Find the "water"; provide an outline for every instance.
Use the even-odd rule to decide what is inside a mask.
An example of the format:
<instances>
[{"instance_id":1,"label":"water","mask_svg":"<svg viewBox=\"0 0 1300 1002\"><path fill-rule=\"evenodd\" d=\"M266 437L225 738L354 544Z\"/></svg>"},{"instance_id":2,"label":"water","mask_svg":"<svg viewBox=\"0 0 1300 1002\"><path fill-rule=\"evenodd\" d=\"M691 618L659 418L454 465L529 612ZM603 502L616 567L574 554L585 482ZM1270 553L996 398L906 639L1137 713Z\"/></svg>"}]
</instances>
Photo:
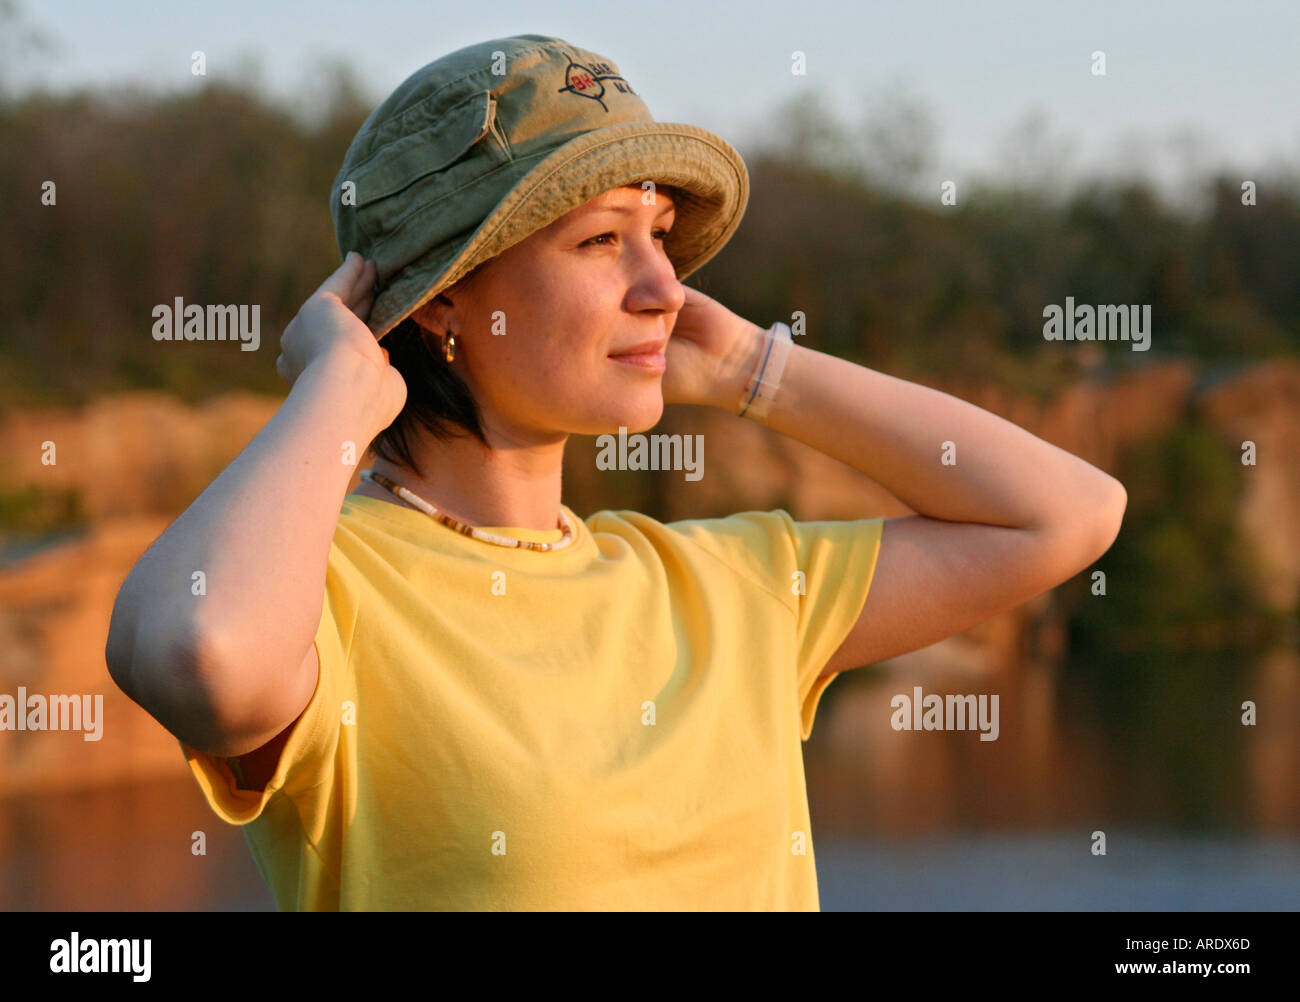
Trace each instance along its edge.
<instances>
[{"instance_id":1,"label":"water","mask_svg":"<svg viewBox=\"0 0 1300 1002\"><path fill-rule=\"evenodd\" d=\"M1300 840L1280 838L1169 836L1116 829L1108 832L1107 856L1090 854L1090 831L1025 834L979 832L939 837L918 835L895 839L814 835L823 911L864 910L1294 910L1300 907ZM0 909L7 911L50 910L271 911L275 908L239 829L213 817L192 779L0 800ZM191 854L194 831L206 832L207 855Z\"/></svg>"},{"instance_id":2,"label":"water","mask_svg":"<svg viewBox=\"0 0 1300 1002\"><path fill-rule=\"evenodd\" d=\"M899 911L1271 911L1300 909L1300 840L1174 836L1126 831L1109 831L1106 856L1092 856L1089 831L1024 835L970 834L959 837L915 837L902 840L814 839L822 911L894 910Z\"/></svg>"},{"instance_id":3,"label":"water","mask_svg":"<svg viewBox=\"0 0 1300 1002\"><path fill-rule=\"evenodd\" d=\"M239 827L227 825L211 813L193 779L155 783L138 783L81 792L10 797L0 801L0 911L274 910L274 900L264 884ZM194 855L191 850L196 830L206 834L206 855Z\"/></svg>"}]
</instances>

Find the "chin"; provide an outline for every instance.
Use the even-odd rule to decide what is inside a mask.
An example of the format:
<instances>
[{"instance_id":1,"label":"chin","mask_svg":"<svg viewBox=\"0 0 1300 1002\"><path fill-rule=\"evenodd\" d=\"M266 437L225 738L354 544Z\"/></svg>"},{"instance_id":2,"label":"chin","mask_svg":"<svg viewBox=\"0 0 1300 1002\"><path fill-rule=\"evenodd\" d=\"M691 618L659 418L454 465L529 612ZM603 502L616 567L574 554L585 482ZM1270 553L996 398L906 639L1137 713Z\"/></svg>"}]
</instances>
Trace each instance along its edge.
<instances>
[{"instance_id":1,"label":"chin","mask_svg":"<svg viewBox=\"0 0 1300 1002\"><path fill-rule=\"evenodd\" d=\"M657 394L653 405L634 407L625 406L617 409L615 415L602 417L593 422L594 429L589 434L599 435L606 434L617 435L621 426L625 428L627 435L647 431L657 425L662 418L664 407L661 395Z\"/></svg>"},{"instance_id":2,"label":"chin","mask_svg":"<svg viewBox=\"0 0 1300 1002\"><path fill-rule=\"evenodd\" d=\"M614 424L613 433L617 433L619 425L626 426L628 434L646 431L656 426L663 416L664 408L662 394L656 390L653 406L632 410Z\"/></svg>"},{"instance_id":3,"label":"chin","mask_svg":"<svg viewBox=\"0 0 1300 1002\"><path fill-rule=\"evenodd\" d=\"M655 379L642 386L630 389L626 384L601 387L600 393L588 393L585 399L569 399L564 406L573 408L563 425L573 434L597 436L606 434L617 435L621 425L629 435L649 430L660 422L665 408L660 380ZM576 407L585 404L580 413Z\"/></svg>"}]
</instances>

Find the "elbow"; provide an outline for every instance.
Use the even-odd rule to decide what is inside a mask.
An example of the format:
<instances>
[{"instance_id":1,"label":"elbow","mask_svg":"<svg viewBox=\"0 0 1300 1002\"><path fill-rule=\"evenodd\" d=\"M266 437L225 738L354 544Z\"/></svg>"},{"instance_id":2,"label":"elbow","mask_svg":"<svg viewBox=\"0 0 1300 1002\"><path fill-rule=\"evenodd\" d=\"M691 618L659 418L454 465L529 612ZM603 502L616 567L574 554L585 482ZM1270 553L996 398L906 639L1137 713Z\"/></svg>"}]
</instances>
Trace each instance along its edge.
<instances>
[{"instance_id":1,"label":"elbow","mask_svg":"<svg viewBox=\"0 0 1300 1002\"><path fill-rule=\"evenodd\" d=\"M194 631L181 624L169 623L161 626L157 624L136 624L129 630L110 628L105 648L105 661L110 678L125 695L170 730L173 719L202 695L203 667L208 660L195 639Z\"/></svg>"},{"instance_id":2,"label":"elbow","mask_svg":"<svg viewBox=\"0 0 1300 1002\"><path fill-rule=\"evenodd\" d=\"M125 620L125 615L122 611L121 593L113 609L104 650L104 658L109 676L116 686L126 695L134 701L138 701L131 682L131 666L134 659L135 631Z\"/></svg>"},{"instance_id":3,"label":"elbow","mask_svg":"<svg viewBox=\"0 0 1300 1002\"><path fill-rule=\"evenodd\" d=\"M1111 548L1118 536L1127 504L1127 492L1119 481L1107 476L1097 491L1089 495L1090 500L1069 505L1069 517L1059 517L1045 527L1041 535L1045 565L1053 567L1052 575L1057 583L1067 580L1092 565Z\"/></svg>"},{"instance_id":4,"label":"elbow","mask_svg":"<svg viewBox=\"0 0 1300 1002\"><path fill-rule=\"evenodd\" d=\"M1096 553L1092 560L1098 559L1110 549L1118 536L1127 506L1127 491L1118 480L1108 476L1108 482L1098 505L1094 523Z\"/></svg>"},{"instance_id":5,"label":"elbow","mask_svg":"<svg viewBox=\"0 0 1300 1002\"><path fill-rule=\"evenodd\" d=\"M265 731L266 700L250 695L245 674L228 666L242 663L231 656L231 646L222 635L183 618L138 624L125 617L111 625L105 648L105 659L110 676L119 689L177 739L197 750L224 757L246 753L265 741L250 741L248 734L260 735ZM238 645L238 657L243 657L245 645Z\"/></svg>"},{"instance_id":6,"label":"elbow","mask_svg":"<svg viewBox=\"0 0 1300 1002\"><path fill-rule=\"evenodd\" d=\"M1111 549L1119 534L1127 504L1127 492L1119 481L1107 476L1106 482L1086 510L1086 517L1079 520L1079 530L1076 535L1075 554L1076 573L1090 566Z\"/></svg>"}]
</instances>

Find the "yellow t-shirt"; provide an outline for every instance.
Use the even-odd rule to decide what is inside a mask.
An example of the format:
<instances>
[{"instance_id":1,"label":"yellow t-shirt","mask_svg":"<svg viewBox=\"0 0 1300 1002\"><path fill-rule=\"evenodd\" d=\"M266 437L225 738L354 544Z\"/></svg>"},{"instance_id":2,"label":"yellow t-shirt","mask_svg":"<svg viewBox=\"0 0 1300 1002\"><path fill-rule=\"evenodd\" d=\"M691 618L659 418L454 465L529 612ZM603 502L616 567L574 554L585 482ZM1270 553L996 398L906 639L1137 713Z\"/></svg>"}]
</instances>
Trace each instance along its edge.
<instances>
[{"instance_id":1,"label":"yellow t-shirt","mask_svg":"<svg viewBox=\"0 0 1300 1002\"><path fill-rule=\"evenodd\" d=\"M315 638L321 669L312 699L296 723L265 791L239 789L229 761L180 745L211 808L226 822L241 826L280 910L819 910L802 753L826 679L817 677L859 616L874 573L884 519L796 522L783 509L664 524L634 511L599 511L584 521L565 505L575 542L555 552L502 548L461 535L413 509L361 495L347 496L331 543L321 621ZM539 541L558 540L561 532L498 527L493 531Z\"/></svg>"}]
</instances>

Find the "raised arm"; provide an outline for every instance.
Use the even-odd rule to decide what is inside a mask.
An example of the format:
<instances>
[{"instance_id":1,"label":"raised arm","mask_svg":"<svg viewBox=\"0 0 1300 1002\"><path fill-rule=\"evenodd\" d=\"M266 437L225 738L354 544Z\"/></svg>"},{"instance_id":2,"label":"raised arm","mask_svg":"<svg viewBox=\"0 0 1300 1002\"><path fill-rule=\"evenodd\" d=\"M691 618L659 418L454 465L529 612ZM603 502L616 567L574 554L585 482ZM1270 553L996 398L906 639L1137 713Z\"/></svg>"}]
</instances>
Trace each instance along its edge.
<instances>
[{"instance_id":1,"label":"raised arm","mask_svg":"<svg viewBox=\"0 0 1300 1002\"><path fill-rule=\"evenodd\" d=\"M105 652L108 671L118 686L180 740L214 756L238 756L259 747L293 721L309 701L317 680L313 640L320 618L328 553L342 501L355 467L343 463L345 441L355 442L357 459L402 406L406 387L355 310L368 313L374 268L350 257L306 303L284 334L277 371L293 387L282 407L241 453L141 557L121 587L113 611ZM195 594L196 572L202 572L205 593Z\"/></svg>"},{"instance_id":2,"label":"raised arm","mask_svg":"<svg viewBox=\"0 0 1300 1002\"><path fill-rule=\"evenodd\" d=\"M1077 574L1105 552L1117 536L1128 499L1117 479L1004 419L946 393L890 376L796 343L790 351L777 395L762 424L842 461L873 478L919 514L886 520L872 585L857 623L822 674L873 663L937 642L1021 604ZM766 336L760 327L736 318L738 333L719 339L731 345L705 401L735 413ZM719 305L710 301L699 308L686 329L694 339L703 326L698 319ZM712 327L726 326L715 311Z\"/></svg>"}]
</instances>

